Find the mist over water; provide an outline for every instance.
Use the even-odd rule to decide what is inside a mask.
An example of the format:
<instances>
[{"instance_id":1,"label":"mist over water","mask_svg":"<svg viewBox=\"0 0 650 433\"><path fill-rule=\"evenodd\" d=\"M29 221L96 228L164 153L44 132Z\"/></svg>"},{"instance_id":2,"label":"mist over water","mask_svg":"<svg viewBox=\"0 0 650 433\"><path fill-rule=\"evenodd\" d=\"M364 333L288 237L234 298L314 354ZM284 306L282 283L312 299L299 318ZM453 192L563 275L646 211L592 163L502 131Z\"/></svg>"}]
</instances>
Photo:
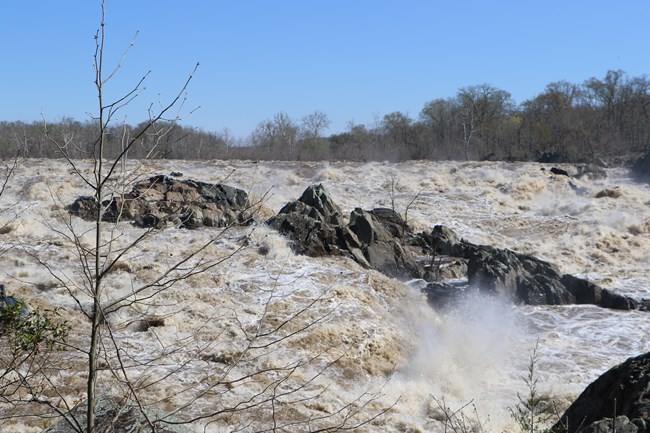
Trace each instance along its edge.
<instances>
[{"instance_id":1,"label":"mist over water","mask_svg":"<svg viewBox=\"0 0 650 433\"><path fill-rule=\"evenodd\" d=\"M321 299L310 311L310 317L326 317L319 325L282 346L283 353L298 358L319 351L342 359L322 375L320 385L328 385L319 410L333 410L370 389L382 392L382 405L398 402L374 431L441 431L440 412L431 396L444 399L451 408L458 408L473 400L481 417L490 417L491 431L501 431L511 425L507 409L525 389L522 379L534 347L538 344L540 390L568 403L607 368L650 349L650 321L645 313L612 311L590 306L537 307L515 306L501 299L470 293L446 309L431 309L416 287L363 269L348 259L332 257L312 258L295 255L283 237L262 224L228 231L209 252L212 258L235 251L245 237L249 246L215 269L184 282L137 313L166 317L165 325L148 332L136 332L135 312L125 308L111 319L124 346L143 355L158 353L160 342L188 336L203 342L214 341L209 354L224 355L241 348L241 327L254 326L260 316L267 313L269 321L281 319L312 300ZM355 208L394 207L418 230L427 230L437 224L449 226L463 239L534 255L557 265L561 271L589 278L602 286L633 297L650 297L650 276L646 270L650 250L650 186L632 183L624 170L608 169L606 178L571 178L549 174L548 167L532 163L421 162L369 164L223 161L153 161L145 166L146 175L183 171L184 178L227 183L264 200L263 219L277 213L284 204L299 197L310 184L322 183L346 215ZM38 307L63 307L69 320L81 331L86 323L67 293L30 255L36 254L67 275L78 276L72 246L52 230L64 228L60 215L76 197L90 193L61 161L31 160L24 163L1 200L6 211L0 223L9 222L13 230L0 236L4 244L27 245L0 257L7 291ZM215 235L212 229L189 230L163 230L143 244L137 256L129 257L130 271L109 276L110 296L118 297L130 291L134 283L153 277L165 265ZM182 380L200 386L206 362L191 362ZM279 362L279 353L242 367L254 368ZM135 239L141 231L125 223L122 243ZM83 398L83 386L70 392L70 402ZM81 230L90 230L91 224L72 218L72 223ZM227 425L209 424L207 431L228 431ZM162 398L174 385L156 391ZM161 365L157 369L162 375L168 366ZM572 174L572 166L562 166Z\"/></svg>"}]
</instances>

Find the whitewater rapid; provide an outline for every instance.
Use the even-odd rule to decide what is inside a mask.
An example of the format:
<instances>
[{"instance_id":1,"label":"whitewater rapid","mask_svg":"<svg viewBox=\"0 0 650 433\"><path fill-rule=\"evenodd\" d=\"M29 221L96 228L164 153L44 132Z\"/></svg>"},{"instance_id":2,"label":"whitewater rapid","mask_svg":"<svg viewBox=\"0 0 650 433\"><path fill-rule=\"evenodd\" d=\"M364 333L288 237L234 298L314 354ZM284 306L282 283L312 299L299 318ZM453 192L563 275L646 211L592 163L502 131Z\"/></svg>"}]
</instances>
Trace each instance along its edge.
<instances>
[{"instance_id":1,"label":"whitewater rapid","mask_svg":"<svg viewBox=\"0 0 650 433\"><path fill-rule=\"evenodd\" d=\"M512 428L507 409L525 389L522 379L534 347L538 346L539 389L566 405L602 372L627 358L650 350L650 321L646 313L613 311L591 306L515 306L502 300L472 295L448 311L431 310L414 286L360 268L350 260L331 257L317 259L294 255L286 240L262 224L226 232L210 252L217 256L237 251L244 236L250 245L213 270L183 283L182 287L147 308L168 318L155 337L133 331L128 310L113 319L125 326L120 338L125 346L143 356L156 353L159 341L191 334L207 341L224 332L231 332L235 341L239 332L229 320L228 311L236 311L243 327L254 323L272 296L278 318L296 306L321 298L311 313L327 315L320 326L292 342L286 354L301 353L345 346L341 362L325 374L331 388L321 404L326 408L351 400L368 389L380 389L384 404L397 403L379 424L367 427L368 431L428 431L441 429L440 413L432 395L457 408L473 400L479 414L489 419L492 431ZM257 220L264 221L311 184L323 184L346 215L355 208L395 207L415 230L426 230L438 224L448 226L464 239L530 254L558 265L561 271L587 278L607 288L637 298L650 297L650 276L646 270L650 249L650 185L633 183L624 169L605 169L606 176L567 177L550 174L549 166L533 163L464 162L328 163L225 161L151 161L144 165L142 176L183 172L183 177L240 187L264 203ZM29 160L22 163L2 199L5 211L2 220L11 222L13 230L0 236L5 244L27 244L29 253L3 254L0 260L8 290L36 306L60 307L69 311L69 320L83 328L83 321L66 292L31 258L34 254L68 275L74 276L74 254L64 252L69 248L52 230L63 228L59 212L77 197L91 193L60 160ZM214 228L191 231L169 229L144 243L130 273L118 273L110 278L113 294L128 293L135 279L145 279L170 261L214 235ZM125 224L125 241L135 238L139 230ZM207 431L228 431L227 425L210 424ZM188 370L183 380L196 381L201 374ZM90 229L89 223L73 222L82 229ZM81 398L73 383L69 393ZM570 165L562 165L572 175L577 171Z\"/></svg>"}]
</instances>

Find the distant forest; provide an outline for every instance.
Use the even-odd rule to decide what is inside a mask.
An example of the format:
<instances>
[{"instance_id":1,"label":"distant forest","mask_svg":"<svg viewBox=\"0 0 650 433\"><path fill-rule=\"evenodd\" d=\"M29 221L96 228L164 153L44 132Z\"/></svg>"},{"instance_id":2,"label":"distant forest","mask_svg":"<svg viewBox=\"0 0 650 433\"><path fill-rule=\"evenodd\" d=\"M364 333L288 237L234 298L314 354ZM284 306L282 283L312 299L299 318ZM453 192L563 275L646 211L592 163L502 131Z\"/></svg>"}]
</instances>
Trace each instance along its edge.
<instances>
[{"instance_id":1,"label":"distant forest","mask_svg":"<svg viewBox=\"0 0 650 433\"><path fill-rule=\"evenodd\" d=\"M286 113L278 112L272 119L262 120L248 138L240 139L231 136L227 129L221 132L210 132L170 122L159 122L155 129L138 139L138 144L129 153L130 158L203 159L402 161L416 159L445 160L538 160L546 158L556 162L568 161L577 162L614 161L637 155L650 149L650 80L647 76L631 77L619 70L611 70L601 79L592 77L581 84L559 81L548 84L544 90L532 99L516 104L508 91L484 84L461 88L453 98L431 100L425 103L416 120L399 111L387 114L370 125L349 123L346 132L326 136L330 123L327 114L317 111L298 119L291 119ZM65 146L73 157L83 158L91 156L99 129L93 121L81 122L67 118L51 124L40 122L0 121L0 157L56 158L61 156L55 142ZM114 125L108 129L108 157L118 155L125 140L137 135L138 125Z\"/></svg>"}]
</instances>

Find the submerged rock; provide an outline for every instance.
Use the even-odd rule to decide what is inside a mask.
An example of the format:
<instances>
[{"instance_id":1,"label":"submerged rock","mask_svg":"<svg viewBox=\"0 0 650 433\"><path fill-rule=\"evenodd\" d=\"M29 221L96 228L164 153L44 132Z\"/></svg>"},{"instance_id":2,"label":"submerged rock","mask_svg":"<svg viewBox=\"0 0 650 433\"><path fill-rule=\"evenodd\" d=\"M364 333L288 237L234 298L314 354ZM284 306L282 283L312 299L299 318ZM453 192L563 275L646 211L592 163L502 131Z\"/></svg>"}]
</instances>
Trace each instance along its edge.
<instances>
[{"instance_id":1,"label":"submerged rock","mask_svg":"<svg viewBox=\"0 0 650 433\"><path fill-rule=\"evenodd\" d=\"M102 396L98 398L95 411L96 421L95 433L110 433L114 432L129 433L135 433L145 431L151 431L148 421L154 422L156 433L191 433L192 431L181 425L166 424L160 420L162 416L151 409L144 409L145 414L133 403L126 403L115 397ZM86 403L82 402L54 424L41 433L73 433L79 431L73 424L85 429L87 409Z\"/></svg>"},{"instance_id":2,"label":"submerged rock","mask_svg":"<svg viewBox=\"0 0 650 433\"><path fill-rule=\"evenodd\" d=\"M631 358L606 372L588 386L562 416L559 422L553 427L553 431L558 433L595 432L615 431L619 432L644 433L648 432L647 424L650 420L650 352L637 357Z\"/></svg>"},{"instance_id":3,"label":"submerged rock","mask_svg":"<svg viewBox=\"0 0 650 433\"><path fill-rule=\"evenodd\" d=\"M157 175L133 185L131 192L102 201L102 219L109 222L132 221L139 227L163 228L169 226L194 229L202 226L223 227L237 223L247 223L251 217L246 214L249 204L248 196L243 190L220 184L212 184L191 180L179 180L163 175ZM69 212L86 220L95 220L97 216L98 206L94 196L82 196L68 207Z\"/></svg>"}]
</instances>

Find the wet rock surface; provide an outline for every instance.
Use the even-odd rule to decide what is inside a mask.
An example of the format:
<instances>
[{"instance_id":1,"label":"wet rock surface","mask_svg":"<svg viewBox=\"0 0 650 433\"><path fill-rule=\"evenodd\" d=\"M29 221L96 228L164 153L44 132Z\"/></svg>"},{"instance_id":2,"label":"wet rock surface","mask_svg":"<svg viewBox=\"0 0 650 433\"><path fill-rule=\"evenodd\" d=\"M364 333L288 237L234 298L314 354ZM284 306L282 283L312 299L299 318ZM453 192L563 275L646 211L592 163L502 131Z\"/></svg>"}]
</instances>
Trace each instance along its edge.
<instances>
[{"instance_id":1,"label":"wet rock surface","mask_svg":"<svg viewBox=\"0 0 650 433\"><path fill-rule=\"evenodd\" d=\"M577 432L590 433L618 431L616 432L644 433L648 431L648 423L650 419L650 352L630 359L609 370L588 386L562 416L560 422L553 427L554 432L576 433Z\"/></svg>"},{"instance_id":2,"label":"wet rock surface","mask_svg":"<svg viewBox=\"0 0 650 433\"><path fill-rule=\"evenodd\" d=\"M170 226L193 229L204 226L215 227L223 227L233 224L247 223L251 218L246 214L249 204L248 196L243 190L220 184L212 184L191 180L179 180L162 174L137 183L133 186L131 191L122 195L116 195L102 202L102 219L109 222L132 221L137 226L147 228L164 228ZM69 212L86 220L96 220L98 208L95 198L91 196L82 196L68 207Z\"/></svg>"},{"instance_id":3,"label":"wet rock surface","mask_svg":"<svg viewBox=\"0 0 650 433\"><path fill-rule=\"evenodd\" d=\"M650 182L650 151L644 155L636 160L631 169L631 173L634 178L640 181Z\"/></svg>"},{"instance_id":4,"label":"wet rock surface","mask_svg":"<svg viewBox=\"0 0 650 433\"><path fill-rule=\"evenodd\" d=\"M646 309L645 303L612 292L584 279L561 273L555 265L532 256L490 246L474 244L459 238L451 229L438 225L428 232L414 233L399 214L392 209L380 208L368 211L358 208L351 212L347 223L340 210L322 185L309 186L300 198L285 205L278 215L266 221L270 226L278 230L292 241L292 247L298 253L316 257L326 255L344 256L352 259L367 268L374 269L392 277L423 279L432 284L425 291L430 303L435 304L437 299L447 299L455 293L460 293L456 286L444 285L446 280L466 279L468 285L482 292L504 296L518 303L537 305L592 304L603 307L623 310Z\"/></svg>"}]
</instances>

